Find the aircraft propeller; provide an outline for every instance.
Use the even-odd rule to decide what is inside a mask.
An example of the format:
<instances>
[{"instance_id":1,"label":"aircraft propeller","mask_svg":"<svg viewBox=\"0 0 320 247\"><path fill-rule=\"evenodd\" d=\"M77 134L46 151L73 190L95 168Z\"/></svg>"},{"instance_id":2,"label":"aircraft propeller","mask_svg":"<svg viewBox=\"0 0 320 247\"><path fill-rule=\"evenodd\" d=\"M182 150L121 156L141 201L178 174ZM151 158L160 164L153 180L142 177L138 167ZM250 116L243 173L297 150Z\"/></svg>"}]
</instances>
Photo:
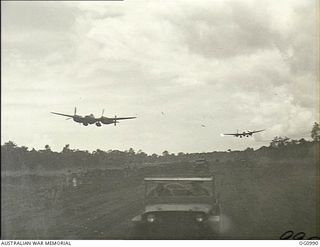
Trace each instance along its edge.
<instances>
[{"instance_id":1,"label":"aircraft propeller","mask_svg":"<svg viewBox=\"0 0 320 247\"><path fill-rule=\"evenodd\" d=\"M75 106L74 111L74 117L76 115L77 109ZM70 117L65 120L68 120L72 119L74 118Z\"/></svg>"},{"instance_id":2,"label":"aircraft propeller","mask_svg":"<svg viewBox=\"0 0 320 247\"><path fill-rule=\"evenodd\" d=\"M117 120L117 116L115 114L114 126L116 126Z\"/></svg>"}]
</instances>

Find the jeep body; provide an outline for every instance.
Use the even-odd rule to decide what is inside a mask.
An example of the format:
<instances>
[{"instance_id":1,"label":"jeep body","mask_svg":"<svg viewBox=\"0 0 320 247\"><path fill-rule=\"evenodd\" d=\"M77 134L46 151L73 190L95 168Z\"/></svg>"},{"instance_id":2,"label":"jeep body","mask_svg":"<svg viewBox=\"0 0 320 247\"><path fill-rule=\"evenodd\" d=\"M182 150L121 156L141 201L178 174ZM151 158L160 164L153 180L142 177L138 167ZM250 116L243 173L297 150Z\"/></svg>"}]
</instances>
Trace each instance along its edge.
<instances>
[{"instance_id":1,"label":"jeep body","mask_svg":"<svg viewBox=\"0 0 320 247\"><path fill-rule=\"evenodd\" d=\"M197 238L207 238L211 239L216 237L219 231L220 221L220 207L216 196L213 177L162 177L154 178L149 177L144 179L145 185L145 198L143 212L132 219L136 233L138 238L148 238L148 236L154 239L161 239L172 238L176 239Z\"/></svg>"}]
</instances>

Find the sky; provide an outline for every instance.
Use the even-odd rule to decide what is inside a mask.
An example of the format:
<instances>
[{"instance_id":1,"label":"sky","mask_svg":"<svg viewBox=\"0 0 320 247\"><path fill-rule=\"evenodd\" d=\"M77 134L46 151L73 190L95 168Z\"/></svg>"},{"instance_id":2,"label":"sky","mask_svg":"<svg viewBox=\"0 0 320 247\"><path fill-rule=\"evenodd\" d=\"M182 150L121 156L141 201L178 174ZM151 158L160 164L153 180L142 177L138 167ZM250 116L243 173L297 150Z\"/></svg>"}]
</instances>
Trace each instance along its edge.
<instances>
[{"instance_id":1,"label":"sky","mask_svg":"<svg viewBox=\"0 0 320 247\"><path fill-rule=\"evenodd\" d=\"M140 149L149 154L156 153L160 154L165 150L174 153L183 152L187 153L235 150L242 150L248 147L257 148L268 144L276 136L285 136L295 139L308 138L313 124L319 121L319 35L316 24L319 19L316 0L260 0L140 1L126 0L122 1L75 2L17 1L1 2L1 144L10 140L21 146L42 150L47 143L54 151L61 151L66 144L70 144L70 148L85 150L117 150ZM88 127L49 113L52 111L73 114L75 106L79 115L93 114L100 118L103 108L106 116L137 116L136 119L123 121L116 126L106 125L99 128L94 125ZM267 129L251 138L222 137L220 133Z\"/></svg>"}]
</instances>

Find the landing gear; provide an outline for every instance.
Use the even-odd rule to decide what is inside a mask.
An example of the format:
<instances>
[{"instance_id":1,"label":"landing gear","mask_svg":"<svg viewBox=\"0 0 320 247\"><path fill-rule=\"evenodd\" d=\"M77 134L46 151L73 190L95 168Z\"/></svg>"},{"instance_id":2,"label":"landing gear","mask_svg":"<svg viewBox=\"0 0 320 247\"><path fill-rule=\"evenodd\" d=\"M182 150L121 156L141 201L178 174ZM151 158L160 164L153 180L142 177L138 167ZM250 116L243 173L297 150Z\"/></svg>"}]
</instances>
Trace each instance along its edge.
<instances>
[{"instance_id":1,"label":"landing gear","mask_svg":"<svg viewBox=\"0 0 320 247\"><path fill-rule=\"evenodd\" d=\"M97 121L96 126L101 127L101 123L99 121L98 123Z\"/></svg>"},{"instance_id":2,"label":"landing gear","mask_svg":"<svg viewBox=\"0 0 320 247\"><path fill-rule=\"evenodd\" d=\"M88 123L83 123L84 126L88 126Z\"/></svg>"}]
</instances>

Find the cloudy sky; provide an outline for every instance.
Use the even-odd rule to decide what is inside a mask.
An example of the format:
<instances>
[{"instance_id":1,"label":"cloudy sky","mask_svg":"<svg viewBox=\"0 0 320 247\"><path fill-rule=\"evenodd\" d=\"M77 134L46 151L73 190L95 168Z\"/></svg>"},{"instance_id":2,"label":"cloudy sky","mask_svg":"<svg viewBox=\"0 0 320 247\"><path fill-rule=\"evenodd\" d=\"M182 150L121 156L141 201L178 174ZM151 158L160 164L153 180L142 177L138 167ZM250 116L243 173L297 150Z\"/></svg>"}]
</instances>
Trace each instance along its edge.
<instances>
[{"instance_id":1,"label":"cloudy sky","mask_svg":"<svg viewBox=\"0 0 320 247\"><path fill-rule=\"evenodd\" d=\"M2 120L1 143L11 140L20 145L41 149L48 143L53 150L61 151L65 144L70 144L71 148L94 150L98 148L104 150L114 149L125 150L132 148L150 153L160 153L165 150L172 152L197 152L232 149L257 148L268 143L274 136L287 136L295 139L309 136L313 123L319 119L319 85L317 81L318 54L317 23L317 8L315 0L273 0L159 1L126 1L108 2L40 2L34 1L2 2L1 25L2 38L1 42ZM86 127L65 118L50 114L54 111L72 114L76 105L80 115L93 114L99 117L105 108L105 116L139 116L134 120L123 121L118 126L109 125L99 128L93 125ZM266 129L266 131L251 138L220 137L220 133L238 131L242 130Z\"/></svg>"}]
</instances>

